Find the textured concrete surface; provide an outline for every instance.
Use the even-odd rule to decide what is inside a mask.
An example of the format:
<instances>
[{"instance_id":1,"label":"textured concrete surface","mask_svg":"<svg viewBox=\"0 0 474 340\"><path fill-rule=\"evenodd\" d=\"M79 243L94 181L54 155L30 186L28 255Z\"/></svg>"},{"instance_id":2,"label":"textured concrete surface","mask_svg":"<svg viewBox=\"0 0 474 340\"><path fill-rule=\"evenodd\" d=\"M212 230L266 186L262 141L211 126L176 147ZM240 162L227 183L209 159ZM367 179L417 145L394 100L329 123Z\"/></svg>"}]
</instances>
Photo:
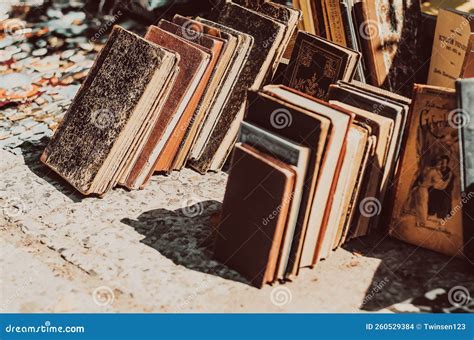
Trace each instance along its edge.
<instances>
[{"instance_id":1,"label":"textured concrete surface","mask_svg":"<svg viewBox=\"0 0 474 340\"><path fill-rule=\"evenodd\" d=\"M40 163L38 159L44 145L23 144L17 155L0 150L0 203L2 210L0 217L0 310L7 312L340 312L379 311L389 306L423 294L435 288L451 289L459 285L474 293L474 269L466 260L447 257L382 236L353 240L313 269L303 269L296 280L282 285L267 286L260 290L249 286L242 276L212 259L213 237L225 188L226 173L219 173L202 176L188 169L168 177L156 176L145 190L130 192L119 188L112 191L103 198L81 197L66 183Z\"/></svg>"}]
</instances>

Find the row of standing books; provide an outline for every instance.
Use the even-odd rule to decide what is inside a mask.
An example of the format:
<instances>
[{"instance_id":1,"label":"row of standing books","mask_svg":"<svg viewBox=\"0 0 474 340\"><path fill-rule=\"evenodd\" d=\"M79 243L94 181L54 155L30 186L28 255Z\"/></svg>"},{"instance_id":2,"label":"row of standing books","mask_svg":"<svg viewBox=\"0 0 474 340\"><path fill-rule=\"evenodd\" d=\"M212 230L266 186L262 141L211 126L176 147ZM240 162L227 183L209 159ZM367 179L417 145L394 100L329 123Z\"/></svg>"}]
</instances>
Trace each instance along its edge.
<instances>
[{"instance_id":1,"label":"row of standing books","mask_svg":"<svg viewBox=\"0 0 474 340\"><path fill-rule=\"evenodd\" d=\"M452 10L440 10L436 29L437 40L433 45L428 85L414 84L410 98L353 79L360 54L317 36L299 31L285 73L279 77L284 85L269 85L258 91L249 91L247 111L233 155L215 250L216 258L238 271L257 287L278 281L293 279L302 267L313 267L349 239L387 228L392 237L451 256L474 259L474 193L473 160L474 102L473 53L472 43L474 35L470 15ZM463 26L456 36L448 34Z\"/></svg>"}]
</instances>

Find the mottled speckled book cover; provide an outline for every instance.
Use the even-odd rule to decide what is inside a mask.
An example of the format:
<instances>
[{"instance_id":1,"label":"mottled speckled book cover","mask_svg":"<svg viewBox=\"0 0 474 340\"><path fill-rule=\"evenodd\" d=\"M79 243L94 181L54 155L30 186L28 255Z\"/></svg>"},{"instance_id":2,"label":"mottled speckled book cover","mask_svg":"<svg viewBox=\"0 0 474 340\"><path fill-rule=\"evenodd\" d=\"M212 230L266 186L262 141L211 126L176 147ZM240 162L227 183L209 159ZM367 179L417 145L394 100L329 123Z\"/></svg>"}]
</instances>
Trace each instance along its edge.
<instances>
[{"instance_id":1,"label":"mottled speckled book cover","mask_svg":"<svg viewBox=\"0 0 474 340\"><path fill-rule=\"evenodd\" d=\"M83 194L97 193L102 195L102 192L93 192L93 184L98 176L104 172L106 168L117 170L121 160L113 156L114 152L119 152L118 148L127 149L130 145L118 146L117 142L132 138L125 136L129 124L137 115L143 117L151 110L154 100L147 100L147 104L140 101L149 88L151 82L155 82L154 87L161 88L165 87L168 76L176 62L176 56L165 50L120 27L115 26L106 45L98 56L88 76L82 85L58 129L41 157L43 162L65 179ZM94 185L99 186L109 179L103 178ZM153 95L158 96L159 91Z\"/></svg>"}]
</instances>

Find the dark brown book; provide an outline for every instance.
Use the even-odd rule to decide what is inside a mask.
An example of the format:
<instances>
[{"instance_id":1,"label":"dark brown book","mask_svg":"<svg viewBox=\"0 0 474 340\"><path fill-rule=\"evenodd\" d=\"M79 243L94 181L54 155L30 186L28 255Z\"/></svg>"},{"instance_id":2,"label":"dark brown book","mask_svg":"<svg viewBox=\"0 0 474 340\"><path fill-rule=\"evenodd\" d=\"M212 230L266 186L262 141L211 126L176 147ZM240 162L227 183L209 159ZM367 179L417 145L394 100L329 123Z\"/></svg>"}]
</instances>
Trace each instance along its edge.
<instances>
[{"instance_id":1,"label":"dark brown book","mask_svg":"<svg viewBox=\"0 0 474 340\"><path fill-rule=\"evenodd\" d=\"M305 180L297 222L295 228L294 236L286 270L286 277L296 276L299 266L299 259L303 246L304 239L308 225L322 161L324 157L327 144L332 140L332 128L330 119L319 115L295 102L287 102L274 96L266 89L273 86L266 86L262 92L249 91L248 100L253 104L249 107L246 117L247 121L308 148L311 150Z\"/></svg>"},{"instance_id":2,"label":"dark brown book","mask_svg":"<svg viewBox=\"0 0 474 340\"><path fill-rule=\"evenodd\" d=\"M289 165L277 159L260 152L253 148L244 144L236 144L234 151L233 160L225 193L220 224L215 249L215 257L221 262L240 273L256 287L261 287L266 283L273 282L274 278L283 234L285 230L295 179L294 171Z\"/></svg>"},{"instance_id":3,"label":"dark brown book","mask_svg":"<svg viewBox=\"0 0 474 340\"><path fill-rule=\"evenodd\" d=\"M367 0L354 3L354 11L356 19L356 30L358 34L365 65L367 82L373 85L410 97L413 85L417 77L417 72L421 69L423 58L416 53L418 46L417 41L421 18L420 2L416 1L411 2L386 0Z\"/></svg>"},{"instance_id":4,"label":"dark brown book","mask_svg":"<svg viewBox=\"0 0 474 340\"><path fill-rule=\"evenodd\" d=\"M407 242L452 256L462 256L465 239L462 223L461 178L459 128L454 124L453 115L457 108L456 95L453 89L443 88L425 85L415 85L407 141L404 146L400 165L401 169L396 183L395 202L390 232L391 235Z\"/></svg>"},{"instance_id":5,"label":"dark brown book","mask_svg":"<svg viewBox=\"0 0 474 340\"><path fill-rule=\"evenodd\" d=\"M296 44L289 62L284 84L297 90L319 99L327 100L327 96L330 85L335 83L340 80L350 81L352 78L360 57L359 53L331 42L322 38L310 34L305 32L298 32Z\"/></svg>"},{"instance_id":6,"label":"dark brown book","mask_svg":"<svg viewBox=\"0 0 474 340\"><path fill-rule=\"evenodd\" d=\"M209 57L208 53L194 46L185 40L155 26L150 26L145 37L148 41L155 43L167 49L178 53L181 57L179 64L179 71L175 85L163 109L150 137L149 138L145 147L135 164L131 173L123 184L129 188L134 189L138 188L146 183L154 172L158 161L166 162L163 153L168 140L179 124L181 117L192 115L196 108L200 97L196 92L201 80L207 69Z\"/></svg>"},{"instance_id":7,"label":"dark brown book","mask_svg":"<svg viewBox=\"0 0 474 340\"><path fill-rule=\"evenodd\" d=\"M243 116L247 89L261 87L267 73L272 66L284 34L284 25L266 16L233 3L226 3L219 14L218 23L248 34L254 38L254 43L246 63L218 121L210 136L209 141L198 159L191 160L190 165L199 172L206 173L215 161L213 170L218 170L223 164L236 138L239 126Z\"/></svg>"},{"instance_id":8,"label":"dark brown book","mask_svg":"<svg viewBox=\"0 0 474 340\"><path fill-rule=\"evenodd\" d=\"M155 109L166 98L165 93L169 87L178 59L176 55L122 28L115 26L105 46L100 53L59 127L41 157L42 161L64 178L83 194L103 194L112 186L116 184L116 178L124 166L123 161L129 158L132 146L141 128L145 126L148 120L154 121L159 113ZM135 150L139 144L134 145Z\"/></svg>"}]
</instances>

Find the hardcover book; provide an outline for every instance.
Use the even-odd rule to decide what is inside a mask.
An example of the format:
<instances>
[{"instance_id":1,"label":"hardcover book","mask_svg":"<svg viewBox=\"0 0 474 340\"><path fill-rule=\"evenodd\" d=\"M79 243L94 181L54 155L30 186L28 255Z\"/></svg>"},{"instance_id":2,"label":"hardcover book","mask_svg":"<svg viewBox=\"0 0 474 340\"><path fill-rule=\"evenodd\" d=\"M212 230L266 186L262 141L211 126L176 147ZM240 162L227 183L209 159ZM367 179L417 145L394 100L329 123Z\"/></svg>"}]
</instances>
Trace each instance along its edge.
<instances>
[{"instance_id":1,"label":"hardcover book","mask_svg":"<svg viewBox=\"0 0 474 340\"><path fill-rule=\"evenodd\" d=\"M326 100L328 94L329 86L340 80L348 81L352 79L354 71L360 56L358 52L339 46L325 39L302 32L298 32L296 43L290 59L285 81L285 85L319 99Z\"/></svg>"},{"instance_id":2,"label":"hardcover book","mask_svg":"<svg viewBox=\"0 0 474 340\"><path fill-rule=\"evenodd\" d=\"M175 54L115 25L105 47L100 53L59 127L41 157L42 161L65 179L79 191L84 194L103 194L114 184L124 165L123 161L130 155L129 151L134 139L148 117L152 122L160 112L154 108L160 107L166 99L169 89L174 82L173 75L176 69L178 58Z\"/></svg>"},{"instance_id":3,"label":"hardcover book","mask_svg":"<svg viewBox=\"0 0 474 340\"><path fill-rule=\"evenodd\" d=\"M293 169L289 165L244 144L236 144L232 164L222 208L222 221L220 225L215 248L215 257L222 262L239 272L257 287L261 287L266 283L273 282L275 275L282 238L285 230L294 187L295 175ZM253 176L247 176L250 171Z\"/></svg>"}]
</instances>

